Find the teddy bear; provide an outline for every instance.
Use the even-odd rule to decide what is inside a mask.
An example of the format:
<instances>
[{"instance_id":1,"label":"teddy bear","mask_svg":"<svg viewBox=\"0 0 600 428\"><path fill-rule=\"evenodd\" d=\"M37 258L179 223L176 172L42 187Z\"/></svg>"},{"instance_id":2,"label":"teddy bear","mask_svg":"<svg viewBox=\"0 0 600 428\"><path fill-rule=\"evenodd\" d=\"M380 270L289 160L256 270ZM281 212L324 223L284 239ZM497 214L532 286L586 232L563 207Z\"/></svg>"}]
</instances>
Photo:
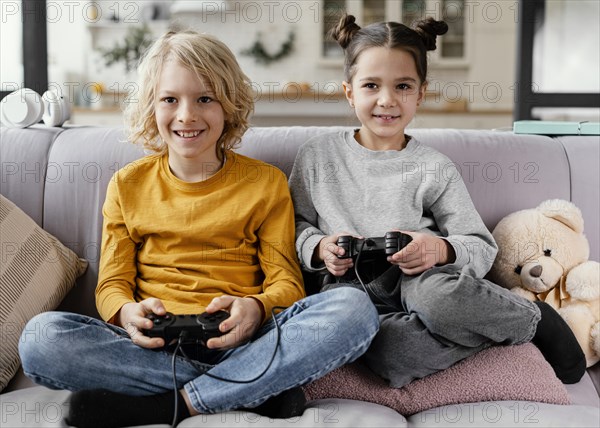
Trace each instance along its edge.
<instances>
[{"instance_id":1,"label":"teddy bear","mask_svg":"<svg viewBox=\"0 0 600 428\"><path fill-rule=\"evenodd\" d=\"M583 232L583 219L580 209L571 202L557 199L543 201L537 208L520 210L504 217L493 230L492 234L500 248L489 274L490 280L532 301L541 300L546 302L556 309L572 330L586 356L587 368L600 361L600 263L589 260L589 244Z\"/></svg>"}]
</instances>

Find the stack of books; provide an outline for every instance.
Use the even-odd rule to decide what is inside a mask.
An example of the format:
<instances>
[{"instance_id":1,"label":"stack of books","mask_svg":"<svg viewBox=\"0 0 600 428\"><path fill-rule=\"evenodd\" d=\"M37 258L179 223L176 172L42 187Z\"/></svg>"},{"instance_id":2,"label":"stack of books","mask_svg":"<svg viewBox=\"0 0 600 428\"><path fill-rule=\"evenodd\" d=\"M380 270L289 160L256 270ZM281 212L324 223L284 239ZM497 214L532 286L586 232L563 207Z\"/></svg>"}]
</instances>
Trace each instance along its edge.
<instances>
[{"instance_id":1,"label":"stack of books","mask_svg":"<svg viewBox=\"0 0 600 428\"><path fill-rule=\"evenodd\" d=\"M586 122L549 121L533 120L526 120L522 121L515 121L513 125L513 132L516 134L527 134L550 135L600 135L600 122Z\"/></svg>"}]
</instances>

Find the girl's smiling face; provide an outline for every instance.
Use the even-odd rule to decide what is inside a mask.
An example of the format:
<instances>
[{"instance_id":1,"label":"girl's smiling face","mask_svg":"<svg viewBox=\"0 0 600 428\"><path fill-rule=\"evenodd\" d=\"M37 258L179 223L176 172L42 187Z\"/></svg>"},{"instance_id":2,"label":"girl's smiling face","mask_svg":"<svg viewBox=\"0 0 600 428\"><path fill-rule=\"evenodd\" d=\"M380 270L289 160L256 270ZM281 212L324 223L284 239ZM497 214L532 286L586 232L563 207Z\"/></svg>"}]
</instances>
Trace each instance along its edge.
<instances>
[{"instance_id":1,"label":"girl's smiling face","mask_svg":"<svg viewBox=\"0 0 600 428\"><path fill-rule=\"evenodd\" d=\"M209 82L205 79L200 78L194 73L175 60L169 60L164 64L156 90L155 103L155 114L157 126L160 135L168 147L169 159L169 165L176 176L183 175L183 171L188 171L196 165L200 168L205 168L207 163L221 164L217 154L217 143L223 132L225 121L225 114L220 102L216 100L214 92Z\"/></svg>"},{"instance_id":2,"label":"girl's smiling face","mask_svg":"<svg viewBox=\"0 0 600 428\"><path fill-rule=\"evenodd\" d=\"M356 136L357 141L363 146L372 150L399 150L405 147L405 129L415 115L417 107L424 98L426 86L419 79L413 57L406 51L399 49L391 49L384 47L371 47L361 53L355 65L355 72L351 82L343 82L344 91L362 126Z\"/></svg>"}]
</instances>

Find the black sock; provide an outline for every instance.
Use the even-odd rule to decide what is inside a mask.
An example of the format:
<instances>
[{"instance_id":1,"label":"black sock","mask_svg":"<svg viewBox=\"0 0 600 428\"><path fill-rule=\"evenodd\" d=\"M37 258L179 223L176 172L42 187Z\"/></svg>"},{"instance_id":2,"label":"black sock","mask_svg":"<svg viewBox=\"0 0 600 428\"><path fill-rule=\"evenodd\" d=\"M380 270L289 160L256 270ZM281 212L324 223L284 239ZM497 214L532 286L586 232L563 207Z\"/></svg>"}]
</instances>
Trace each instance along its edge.
<instances>
[{"instance_id":1,"label":"black sock","mask_svg":"<svg viewBox=\"0 0 600 428\"><path fill-rule=\"evenodd\" d=\"M146 396L133 396L102 390L85 390L72 393L70 397L68 415L65 419L66 424L79 428L107 428L154 424L171 424L174 416L174 391L161 394ZM177 422L191 416L181 395L178 391L178 411Z\"/></svg>"},{"instance_id":2,"label":"black sock","mask_svg":"<svg viewBox=\"0 0 600 428\"><path fill-rule=\"evenodd\" d=\"M551 306L544 302L540 301L535 301L541 312L541 318L537 326L536 332L532 341L538 348L554 370L557 376L563 383L568 384L576 383L581 379L585 372L586 368L586 363L585 356L577 340L569 326L559 314Z\"/></svg>"},{"instance_id":3,"label":"black sock","mask_svg":"<svg viewBox=\"0 0 600 428\"><path fill-rule=\"evenodd\" d=\"M306 398L303 391L300 387L295 387L269 399L260 405L254 408L248 410L258 414L264 416L274 419L284 419L302 415L304 411L306 402Z\"/></svg>"}]
</instances>

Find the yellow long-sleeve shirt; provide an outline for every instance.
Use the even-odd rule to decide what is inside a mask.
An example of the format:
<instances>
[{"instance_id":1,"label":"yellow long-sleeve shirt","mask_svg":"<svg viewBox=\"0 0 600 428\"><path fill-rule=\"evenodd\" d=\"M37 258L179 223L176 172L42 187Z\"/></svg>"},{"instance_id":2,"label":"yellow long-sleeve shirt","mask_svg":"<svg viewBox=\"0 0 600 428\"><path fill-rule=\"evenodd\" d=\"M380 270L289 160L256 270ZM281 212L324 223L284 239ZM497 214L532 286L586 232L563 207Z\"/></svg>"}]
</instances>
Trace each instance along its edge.
<instances>
[{"instance_id":1,"label":"yellow long-sleeve shirt","mask_svg":"<svg viewBox=\"0 0 600 428\"><path fill-rule=\"evenodd\" d=\"M99 280L96 290L96 304L102 319L111 320L124 304L152 297L160 298L168 311L176 314L201 313L212 299L223 294L254 297L262 303L265 316L269 317L274 306L288 306L305 296L294 244L294 213L285 175L274 166L227 151L225 164L216 174L202 182L190 183L177 179L169 169L167 155L148 156L126 166L115 174L109 185L103 211L104 218Z\"/></svg>"}]
</instances>

